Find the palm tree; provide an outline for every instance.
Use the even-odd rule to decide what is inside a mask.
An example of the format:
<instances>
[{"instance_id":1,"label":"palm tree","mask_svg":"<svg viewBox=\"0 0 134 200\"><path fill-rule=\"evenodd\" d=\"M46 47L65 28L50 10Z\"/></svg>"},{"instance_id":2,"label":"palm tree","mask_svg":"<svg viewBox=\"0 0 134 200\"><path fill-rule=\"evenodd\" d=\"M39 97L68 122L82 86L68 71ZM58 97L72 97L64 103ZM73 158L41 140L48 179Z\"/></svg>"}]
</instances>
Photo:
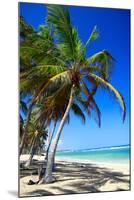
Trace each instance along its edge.
<instances>
[{"instance_id":1,"label":"palm tree","mask_svg":"<svg viewBox=\"0 0 134 200\"><path fill-rule=\"evenodd\" d=\"M57 69L56 67L54 70L54 65L51 64L63 62L61 61L59 54L59 50L56 49L54 44L53 43L53 39L49 30L46 26L41 26L39 32L36 33L33 29L33 31L31 34L31 27L30 29L30 33L29 35L29 30L27 35L27 30L29 27L24 20L21 20L20 26L21 32L20 30L20 34L25 36L25 40L21 43L20 48L20 70L21 74L20 75L21 82L20 87L20 91L23 93L27 93L31 94L32 98L32 99L28 106L28 109L24 131L20 146L20 156L21 154L24 146L25 140L28 130L28 126L33 106L38 92L49 78L54 75L62 71L63 71L62 67ZM29 78L31 75L31 71L33 76L34 77L30 78ZM41 67L43 64L43 72ZM35 68L35 66L39 65L39 66ZM48 62L49 60L49 65L47 64ZM36 78L36 83L35 81Z\"/></svg>"},{"instance_id":2,"label":"palm tree","mask_svg":"<svg viewBox=\"0 0 134 200\"><path fill-rule=\"evenodd\" d=\"M60 95L58 90L58 94L57 96L57 92L56 92L50 96L45 98L45 99L43 103L44 104L40 104L39 109L38 115L39 115L37 120L44 121L45 119L45 124L49 127L50 127L50 123L53 122L53 128L51 132L50 130L48 141L48 145L46 153L45 160L47 160L48 156L48 154L53 137L55 130L57 122L61 120L64 113L66 109L66 104L67 106L68 101L65 94L64 96L63 93L60 93ZM82 122L86 123L85 122L86 118L84 114L78 104L73 103L72 108L71 108L74 113L76 116L81 118ZM99 112L97 113L98 121L100 121L100 114ZM69 114L66 121L67 122L69 123L69 118L70 120ZM97 109L96 112L98 111Z\"/></svg>"},{"instance_id":3,"label":"palm tree","mask_svg":"<svg viewBox=\"0 0 134 200\"><path fill-rule=\"evenodd\" d=\"M33 100L29 107L29 112L27 116L27 125L25 128L25 134L26 136L28 124L30 116L30 109L32 110L33 103L36 103L37 101L46 103L45 99L51 99L50 102L54 104L55 99L59 97L58 102L62 102L65 107L64 113L60 123L60 125L56 134L53 145L52 144L48 155L48 159L45 176L45 182L53 182L52 171L53 162L57 146L61 133L61 132L69 114L70 109L77 106L78 105L80 109L86 111L90 116L91 110L96 110L96 111L100 117L100 112L98 107L93 97L93 95L97 92L97 88L101 86L108 91L112 92L114 96L119 102L123 110L123 121L125 118L125 114L126 110L124 100L122 96L109 82L110 71L111 71L113 59L107 50L99 51L101 52L96 53L88 58L86 56L86 51L88 46L93 40L97 39L98 35L97 29L95 26L88 39L86 44L82 44L79 38L77 30L73 26L71 22L69 12L67 8L63 6L53 5L48 6L48 15L47 20L48 24L54 27L56 43L53 43L54 48L50 49L52 54L56 57L53 53L58 52L57 57L53 62L51 62L51 59L47 59L47 63L43 62L39 65L36 65L29 70L21 74L21 87L22 91L28 90L32 91L33 96ZM100 126L100 119L98 122Z\"/></svg>"},{"instance_id":4,"label":"palm tree","mask_svg":"<svg viewBox=\"0 0 134 200\"><path fill-rule=\"evenodd\" d=\"M27 113L28 110L27 107L26 103L23 98L22 94L20 94L20 103L19 107L20 107L19 113L20 127L20 140L23 134L24 124L24 117Z\"/></svg>"},{"instance_id":5,"label":"palm tree","mask_svg":"<svg viewBox=\"0 0 134 200\"><path fill-rule=\"evenodd\" d=\"M113 93L114 96L119 102L123 111L123 122L125 118L126 109L123 97L109 82L109 76L110 66L113 60L111 55L105 50L99 52L88 58L86 58L86 50L89 43L98 37L98 34L95 27L85 45L82 45L77 33L76 29L72 26L68 9L64 6L50 5L48 8L48 14L47 21L54 26L58 43L59 49L64 53L64 57L67 58L65 62L67 66L65 71L54 76L47 82L38 94L39 96L46 90L51 86L60 82L62 85L57 93L59 94L64 91L67 91L66 94L68 101L65 112L63 116L58 129L52 146L49 152L48 156L48 160L46 168L45 177L44 177L46 184L54 181L52 174L52 170L53 162L58 143L64 124L69 114L69 112L74 102L82 99L81 106L92 108L92 103L96 104L93 98L94 90L96 93L96 87L101 86L109 91ZM94 85L92 90L89 84ZM85 94L86 100L82 100Z\"/></svg>"},{"instance_id":6,"label":"palm tree","mask_svg":"<svg viewBox=\"0 0 134 200\"><path fill-rule=\"evenodd\" d=\"M27 150L30 149L29 151L29 155L30 155L28 160L27 161L25 165L25 167L29 167L31 163L33 157L36 151L37 154L37 149L38 151L39 147L42 147L43 149L44 143L44 142L47 138L48 135L46 127L44 121L42 121L42 122L38 120L38 121L36 120L37 108L33 110L32 113L29 124L28 131L27 143L25 143L25 147Z\"/></svg>"}]
</instances>

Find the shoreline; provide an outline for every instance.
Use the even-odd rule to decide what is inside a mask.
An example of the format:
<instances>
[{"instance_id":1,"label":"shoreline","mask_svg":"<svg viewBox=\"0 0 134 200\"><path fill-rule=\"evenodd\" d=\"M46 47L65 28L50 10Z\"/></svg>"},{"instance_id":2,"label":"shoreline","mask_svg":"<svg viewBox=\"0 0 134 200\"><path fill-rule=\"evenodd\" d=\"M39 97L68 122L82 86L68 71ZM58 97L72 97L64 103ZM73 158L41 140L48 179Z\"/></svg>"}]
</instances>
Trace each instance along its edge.
<instances>
[{"instance_id":1,"label":"shoreline","mask_svg":"<svg viewBox=\"0 0 134 200\"><path fill-rule=\"evenodd\" d=\"M80 162L80 160L74 161L68 161L56 159L56 169L54 173L53 173L56 180L54 183L48 184L31 185L27 185L28 182L31 178L33 181L37 181L38 175L33 173L29 170L25 170L21 171L20 169L20 195L21 197L26 196L36 196L49 195L72 194L89 193L93 192L114 191L129 190L130 188L129 163L123 164L111 164L105 163L101 164ZM44 156L36 156L35 154L34 159L35 163L33 163L33 165L34 169L35 169L38 162L43 164L44 158ZM28 156L29 155L22 155L21 158L21 162L25 162L27 160Z\"/></svg>"},{"instance_id":2,"label":"shoreline","mask_svg":"<svg viewBox=\"0 0 134 200\"><path fill-rule=\"evenodd\" d=\"M55 159L56 162L66 162L71 163L86 164L91 164L97 166L104 166L110 168L111 166L118 167L116 166L121 166L125 167L129 169L130 162L128 161L130 160L121 161L121 159L118 163L117 160L115 161L112 160L111 162L105 160L103 161L90 160L82 159L77 159L65 157L63 158L64 157L60 157L56 156ZM39 161L44 162L44 160L45 156L43 155L39 156L41 155L34 155L33 160L35 160ZM29 156L29 154L23 154L22 156L21 154L20 162L26 162L28 160Z\"/></svg>"},{"instance_id":3,"label":"shoreline","mask_svg":"<svg viewBox=\"0 0 134 200\"><path fill-rule=\"evenodd\" d=\"M81 163L85 163L89 164L87 163L98 164L108 164L106 163L110 164L114 164L117 165L115 164L127 165L129 164L129 160L128 159L124 160L111 160L110 162L107 160L102 160L104 161L98 160L100 161L96 160L98 161L91 159L93 160L87 159L89 160L85 159L80 159L65 157L65 156L63 157L57 156L55 157L56 161L61 161L74 162ZM34 155L33 159L37 160L44 161L44 159L45 155ZM22 156L21 154L20 161L22 162L28 160L29 156L29 154L23 154Z\"/></svg>"},{"instance_id":4,"label":"shoreline","mask_svg":"<svg viewBox=\"0 0 134 200\"><path fill-rule=\"evenodd\" d=\"M73 163L86 164L92 164L93 166L104 167L108 168L112 170L118 170L125 173L128 173L130 168L130 164L129 161L120 162L114 161L116 162L112 162L100 161L86 160L74 159L68 158L70 159L66 158L68 159L64 158L65 159L60 158L56 158L56 161L59 162L69 162Z\"/></svg>"}]
</instances>

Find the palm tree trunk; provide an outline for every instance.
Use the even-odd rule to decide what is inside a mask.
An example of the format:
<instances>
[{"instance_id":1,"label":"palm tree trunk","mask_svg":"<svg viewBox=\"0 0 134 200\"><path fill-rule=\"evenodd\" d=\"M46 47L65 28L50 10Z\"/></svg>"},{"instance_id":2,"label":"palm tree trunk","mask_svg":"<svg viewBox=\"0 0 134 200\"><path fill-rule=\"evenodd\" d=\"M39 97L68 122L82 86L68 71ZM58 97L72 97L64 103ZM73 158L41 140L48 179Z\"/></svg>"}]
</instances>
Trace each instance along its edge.
<instances>
[{"instance_id":1,"label":"palm tree trunk","mask_svg":"<svg viewBox=\"0 0 134 200\"><path fill-rule=\"evenodd\" d=\"M56 122L55 120L54 125L52 132L50 134L50 139L49 137L48 145L46 153L45 160L48 160L48 154L52 140L55 130L56 126Z\"/></svg>"},{"instance_id":2,"label":"palm tree trunk","mask_svg":"<svg viewBox=\"0 0 134 200\"><path fill-rule=\"evenodd\" d=\"M28 129L29 122L32 110L33 105L34 103L34 99L32 99L31 103L29 105L27 116L26 123L23 134L21 139L20 148L19 154L21 155L24 147L26 137Z\"/></svg>"},{"instance_id":3,"label":"palm tree trunk","mask_svg":"<svg viewBox=\"0 0 134 200\"><path fill-rule=\"evenodd\" d=\"M25 167L29 167L31 163L33 157L35 153L37 141L37 137L38 135L36 132L35 135L31 145L30 151L29 155L30 153L30 156L26 163L25 162Z\"/></svg>"},{"instance_id":4,"label":"palm tree trunk","mask_svg":"<svg viewBox=\"0 0 134 200\"><path fill-rule=\"evenodd\" d=\"M45 174L45 178L44 176L45 183L50 183L54 181L54 178L52 176L53 160L54 161L55 154L57 147L58 143L61 133L62 130L67 117L71 108L73 102L74 96L74 85L71 89L70 98L68 104L68 105L65 112L63 117L60 123L60 125L57 131L55 139L53 144L48 154L48 158Z\"/></svg>"}]
</instances>

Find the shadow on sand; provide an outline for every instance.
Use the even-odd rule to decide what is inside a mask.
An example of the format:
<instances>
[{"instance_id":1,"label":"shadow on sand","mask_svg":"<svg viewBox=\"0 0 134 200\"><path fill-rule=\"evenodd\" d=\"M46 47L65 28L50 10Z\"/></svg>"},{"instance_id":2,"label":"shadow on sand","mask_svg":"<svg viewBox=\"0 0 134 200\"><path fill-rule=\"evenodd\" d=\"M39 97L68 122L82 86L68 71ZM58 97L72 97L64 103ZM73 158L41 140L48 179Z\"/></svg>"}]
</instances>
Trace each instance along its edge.
<instances>
[{"instance_id":1,"label":"shadow on sand","mask_svg":"<svg viewBox=\"0 0 134 200\"><path fill-rule=\"evenodd\" d=\"M109 180L111 184L112 183L120 183L120 184L124 183L129 185L130 183L128 174L124 174L120 172L115 172L111 171L107 168L101 167L95 166L97 165L87 164L73 163L63 162L65 163L58 162L58 163L55 170L54 175L56 179L56 182L49 185L49 188L47 187L48 185L42 184L43 185L43 189L39 189L38 186L41 187L41 185L36 185L36 190L32 190L32 192L28 192L23 196L39 196L52 195L56 195L55 191L58 191L58 194L74 194L85 193L96 192L100 192L99 188L105 185ZM30 175L31 175L33 169L33 174L37 174L37 167L38 165L35 167L36 164L34 162L34 168L31 166L29 170L21 169L20 172L20 178ZM124 190L123 188L117 187L116 191L120 191ZM36 168L36 171L34 171L35 169ZM51 191L48 190L51 189Z\"/></svg>"}]
</instances>

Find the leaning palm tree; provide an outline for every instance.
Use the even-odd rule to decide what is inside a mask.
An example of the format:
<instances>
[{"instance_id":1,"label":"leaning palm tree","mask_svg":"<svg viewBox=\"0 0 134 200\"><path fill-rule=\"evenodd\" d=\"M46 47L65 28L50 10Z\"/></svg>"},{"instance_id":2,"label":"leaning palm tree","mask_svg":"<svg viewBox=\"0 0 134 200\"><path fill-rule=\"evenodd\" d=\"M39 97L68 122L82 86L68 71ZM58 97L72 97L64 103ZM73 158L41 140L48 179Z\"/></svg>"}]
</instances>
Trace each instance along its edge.
<instances>
[{"instance_id":1,"label":"leaning palm tree","mask_svg":"<svg viewBox=\"0 0 134 200\"><path fill-rule=\"evenodd\" d=\"M55 93L57 97L58 96L63 95L59 100L61 103L62 99L65 104L65 110L61 120L60 125L55 137L54 142L49 151L47 164L45 176L45 182L53 182L52 171L53 162L61 132L69 114L70 109L73 107L73 104L78 104L80 108L86 111L90 114L90 109L94 110L95 108L99 111L99 110L93 96L97 91L97 87L101 87L112 93L113 93L114 97L118 100L123 111L123 121L125 118L125 112L126 112L124 100L122 96L109 82L109 78L112 67L113 58L108 51L104 50L97 53L87 58L86 53L87 48L90 43L98 37L98 32L95 26L86 43L87 44L83 44L79 38L77 30L73 26L71 22L68 8L61 6L56 6L48 6L48 15L47 20L48 24L53 26L55 30L55 35L54 35L56 42L54 46L59 55L57 56L58 60L52 63L48 58L47 63L42 63L33 67L29 71L22 73L21 79L22 81L22 90L32 89L33 93L33 100L30 105L31 105L28 115L27 119L27 123L30 117L30 110L33 106L33 102L36 103L37 101L42 102L48 97L52 97L53 101L55 100ZM53 49L51 49L51 53L53 53ZM63 97L67 97L64 99Z\"/></svg>"},{"instance_id":2,"label":"leaning palm tree","mask_svg":"<svg viewBox=\"0 0 134 200\"><path fill-rule=\"evenodd\" d=\"M53 39L49 30L47 26L41 26L38 33L33 30L33 32L29 34L29 30L27 34L27 29L30 30L26 27L29 27L24 20L20 22L20 30L21 28L20 34L22 38L22 32L24 36L25 34L25 39L20 45L20 80L21 78L20 85L20 91L23 93L27 93L31 95L32 99L28 106L28 109L24 131L20 146L20 153L21 155L23 149L26 136L28 132L28 126L33 106L38 92L49 78L54 75L60 72L61 72L62 68L54 68L54 63L61 63L62 61L59 55L59 51L55 46L53 42ZM42 71L41 67L37 68L34 66L41 66L45 66ZM31 74L31 70L32 72L32 79L30 78ZM29 75L29 77L26 76ZM48 63L49 60L49 65ZM52 66L53 63L53 68ZM36 78L36 83L35 81Z\"/></svg>"},{"instance_id":3,"label":"leaning palm tree","mask_svg":"<svg viewBox=\"0 0 134 200\"><path fill-rule=\"evenodd\" d=\"M45 99L43 102L43 104L39 104L38 115L37 121L39 120L40 122L45 120L45 124L47 124L47 126L50 126L50 124L53 120L53 128L49 136L49 140L45 157L44 163L45 165L48 160L48 154L52 144L52 141L54 134L57 122L61 122L60 121L62 118L66 109L67 103L68 105L68 100L66 96L67 91L62 91L61 93L58 91L55 92L55 93L48 97L45 97ZM86 118L84 112L85 111L89 116L94 113L95 119L98 125L100 126L100 112L95 101L92 96L92 102L90 106L90 110L89 107L87 105L88 102L84 101L83 99L79 97L79 104L80 102L83 106L84 110L83 112L77 102L76 103L74 102L71 108L72 112L74 112L75 115L81 119L84 124L86 120ZM68 115L65 121L69 123L70 116ZM55 156L54 154L53 159L53 165L54 167ZM40 182L40 177L39 180ZM56 154L56 151L55 152ZM27 167L27 164L26 165Z\"/></svg>"},{"instance_id":4,"label":"leaning palm tree","mask_svg":"<svg viewBox=\"0 0 134 200\"><path fill-rule=\"evenodd\" d=\"M98 34L95 27L85 45L83 45L79 38L77 30L73 26L71 22L68 8L63 6L53 5L48 5L48 14L47 19L48 23L53 25L55 29L55 36L57 40L57 45L61 52L63 52L65 59L66 68L64 71L49 79L39 92L38 94L38 98L45 92L51 88L56 85L60 85L56 91L57 94L66 94L68 102L66 108L65 112L62 118L53 143L49 151L48 158L44 180L45 179L46 184L54 181L52 174L52 170L53 162L58 143L63 127L68 116L71 108L74 102L78 102L85 108L89 107L91 108L93 107L92 102L95 104L93 97L93 94L96 93L97 87L101 87L101 86L109 92L111 92L118 101L123 111L123 122L125 118L126 109L123 97L120 92L113 87L109 82L109 77L111 69L110 67L113 59L111 55L105 50L99 52L88 58L86 58L86 50L90 42L97 38Z\"/></svg>"},{"instance_id":5,"label":"leaning palm tree","mask_svg":"<svg viewBox=\"0 0 134 200\"><path fill-rule=\"evenodd\" d=\"M56 124L61 120L66 109L66 108L68 101L67 97L66 96L66 92L68 91L64 91L64 96L62 91L60 94L58 90L58 93L56 92L50 96L45 98L46 99L42 102L44 103L40 105L40 108L38 114L38 119L36 120L44 121L45 119L45 125L46 123L48 127L50 127L50 123L54 122L53 123L53 128L49 135L48 141L48 145L46 153L46 158L45 158L47 161L49 149L51 145L52 140L55 132ZM79 106L78 103L73 103L73 104L71 108L75 115L81 119L84 124L86 119L86 118L84 113ZM97 110L97 105L95 106L96 110L94 109L96 113L95 113L97 117L95 118L98 120L96 120L100 125L100 112L98 108ZM66 122L70 123L69 122L70 116L68 115ZM86 109L88 115L90 113L88 109Z\"/></svg>"},{"instance_id":6,"label":"leaning palm tree","mask_svg":"<svg viewBox=\"0 0 134 200\"><path fill-rule=\"evenodd\" d=\"M36 114L37 112L35 108L33 112L32 110L32 114L30 119L30 123L28 129L28 133L27 142L25 142L25 147L28 151L29 148L29 158L25 164L25 167L29 167L32 161L32 159L35 154L41 146L43 147L45 143L46 138L47 140L47 136L48 136L46 127L44 121L39 121L39 119L37 123L36 116Z\"/></svg>"},{"instance_id":7,"label":"leaning palm tree","mask_svg":"<svg viewBox=\"0 0 134 200\"><path fill-rule=\"evenodd\" d=\"M57 99L56 96L52 95L53 96L46 97L42 105L41 103L39 106L37 121L39 120L41 121L45 121L45 123L48 127L49 131L50 130L48 136L49 134L48 141L48 145L45 158L47 160L49 149L54 135L57 123L60 121L65 111L65 107L66 105L65 101L59 101L59 95ZM81 110L80 109L78 110L77 108L77 115L79 115L83 121L85 121L85 117ZM51 124L53 124L53 127L51 131L50 129L50 124ZM69 123L69 116L68 114L67 122Z\"/></svg>"}]
</instances>

